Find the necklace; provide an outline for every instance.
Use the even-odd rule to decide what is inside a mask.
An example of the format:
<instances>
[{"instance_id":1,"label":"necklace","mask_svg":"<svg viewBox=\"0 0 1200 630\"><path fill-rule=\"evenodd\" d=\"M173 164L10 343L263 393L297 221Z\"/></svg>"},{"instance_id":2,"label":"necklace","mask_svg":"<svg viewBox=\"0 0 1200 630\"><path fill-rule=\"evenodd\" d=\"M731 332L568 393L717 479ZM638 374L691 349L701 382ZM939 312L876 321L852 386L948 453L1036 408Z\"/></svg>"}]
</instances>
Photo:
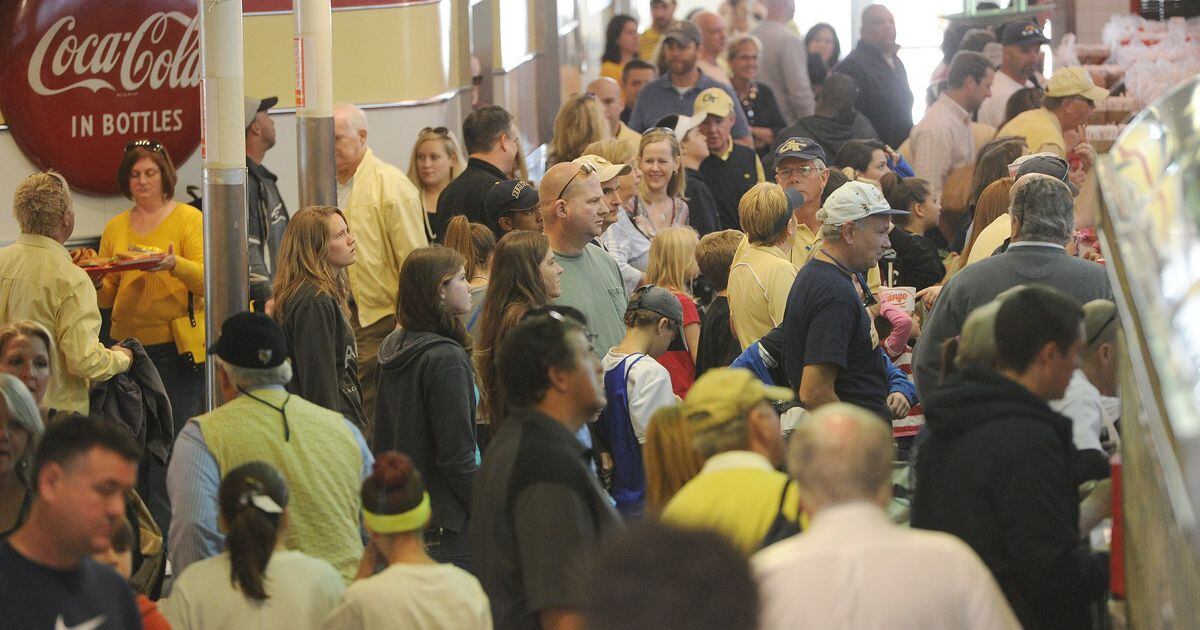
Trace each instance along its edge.
<instances>
[{"instance_id":1,"label":"necklace","mask_svg":"<svg viewBox=\"0 0 1200 630\"><path fill-rule=\"evenodd\" d=\"M747 118L754 118L754 111L753 104L756 100L758 96L758 87L756 82L752 80L748 82L748 87L747 92L743 95L738 94Z\"/></svg>"}]
</instances>

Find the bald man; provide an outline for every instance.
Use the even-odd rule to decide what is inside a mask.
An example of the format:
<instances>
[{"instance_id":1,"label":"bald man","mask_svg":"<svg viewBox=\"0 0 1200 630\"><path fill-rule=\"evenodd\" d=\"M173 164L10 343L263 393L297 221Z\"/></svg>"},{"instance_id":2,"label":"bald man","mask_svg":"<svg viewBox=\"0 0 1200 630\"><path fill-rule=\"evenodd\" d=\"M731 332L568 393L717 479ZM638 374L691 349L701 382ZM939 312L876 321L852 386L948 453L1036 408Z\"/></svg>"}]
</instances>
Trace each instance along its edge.
<instances>
[{"instance_id":1,"label":"bald man","mask_svg":"<svg viewBox=\"0 0 1200 630\"><path fill-rule=\"evenodd\" d=\"M598 99L602 106L606 120L609 124L612 137L631 149L632 154L636 156L640 148L641 134L633 130L624 123L620 117L626 105L620 84L611 78L601 77L588 84L587 91Z\"/></svg>"},{"instance_id":2,"label":"bald man","mask_svg":"<svg viewBox=\"0 0 1200 630\"><path fill-rule=\"evenodd\" d=\"M726 48L728 37L728 32L725 19L718 13L708 10L697 11L690 19L698 27L701 33L701 40L696 65L703 73L716 81L726 84L731 84L726 62L722 56Z\"/></svg>"},{"instance_id":3,"label":"bald man","mask_svg":"<svg viewBox=\"0 0 1200 630\"><path fill-rule=\"evenodd\" d=\"M807 532L771 546L752 558L763 603L761 629L852 627L884 627L904 629L947 629L958 628L1015 629L1021 627L987 567L964 542L948 534L902 528L890 522L885 509L891 498L893 449L890 431L873 413L854 405L839 403L824 406L799 423L789 439L788 468L803 491L798 500L811 519ZM921 584L919 589L894 588L901 583Z\"/></svg>"},{"instance_id":4,"label":"bald man","mask_svg":"<svg viewBox=\"0 0 1200 630\"><path fill-rule=\"evenodd\" d=\"M861 38L851 53L834 68L834 72L846 74L854 78L859 89L856 107L869 120L883 142L896 148L907 139L913 126L912 113L913 95L909 86L905 66L897 55L895 18L884 5L874 4L865 8L862 14Z\"/></svg>"},{"instance_id":5,"label":"bald man","mask_svg":"<svg viewBox=\"0 0 1200 630\"><path fill-rule=\"evenodd\" d=\"M624 333L623 317L627 301L626 290L613 257L591 241L602 233L604 224L602 217L603 195L600 177L591 164L561 163L551 167L541 181L540 192L545 234L563 271L560 280L562 293L554 302L576 308L586 316L589 329L597 335L592 350L602 357L622 340Z\"/></svg>"}]
</instances>

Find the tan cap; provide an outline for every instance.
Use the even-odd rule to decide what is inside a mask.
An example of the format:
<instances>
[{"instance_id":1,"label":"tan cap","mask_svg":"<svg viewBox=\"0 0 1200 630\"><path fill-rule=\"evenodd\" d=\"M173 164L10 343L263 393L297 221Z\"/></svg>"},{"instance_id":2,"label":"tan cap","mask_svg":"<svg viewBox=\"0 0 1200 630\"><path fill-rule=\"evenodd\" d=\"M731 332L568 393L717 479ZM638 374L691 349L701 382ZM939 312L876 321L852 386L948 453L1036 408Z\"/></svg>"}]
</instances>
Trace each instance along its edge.
<instances>
[{"instance_id":1,"label":"tan cap","mask_svg":"<svg viewBox=\"0 0 1200 630\"><path fill-rule=\"evenodd\" d=\"M1057 98L1072 96L1079 96L1095 102L1104 101L1109 95L1108 91L1095 85L1092 80L1090 73L1081 67L1063 67L1053 73L1045 92L1045 96Z\"/></svg>"},{"instance_id":2,"label":"tan cap","mask_svg":"<svg viewBox=\"0 0 1200 630\"><path fill-rule=\"evenodd\" d=\"M734 112L734 104L732 98L723 88L713 87L704 90L697 96L694 102L693 116L699 116L711 114L724 118Z\"/></svg>"},{"instance_id":3,"label":"tan cap","mask_svg":"<svg viewBox=\"0 0 1200 630\"><path fill-rule=\"evenodd\" d=\"M715 368L706 371L690 388L681 409L682 414L695 432L705 431L744 417L747 412L761 401L794 400L795 394L788 388L766 385L749 370L742 368Z\"/></svg>"},{"instance_id":4,"label":"tan cap","mask_svg":"<svg viewBox=\"0 0 1200 630\"><path fill-rule=\"evenodd\" d=\"M625 175L630 173L632 169L631 165L627 164L613 164L608 159L592 154L587 154L573 160L572 163L582 165L587 164L593 167L596 171L599 179L601 183L611 180L621 175Z\"/></svg>"}]
</instances>

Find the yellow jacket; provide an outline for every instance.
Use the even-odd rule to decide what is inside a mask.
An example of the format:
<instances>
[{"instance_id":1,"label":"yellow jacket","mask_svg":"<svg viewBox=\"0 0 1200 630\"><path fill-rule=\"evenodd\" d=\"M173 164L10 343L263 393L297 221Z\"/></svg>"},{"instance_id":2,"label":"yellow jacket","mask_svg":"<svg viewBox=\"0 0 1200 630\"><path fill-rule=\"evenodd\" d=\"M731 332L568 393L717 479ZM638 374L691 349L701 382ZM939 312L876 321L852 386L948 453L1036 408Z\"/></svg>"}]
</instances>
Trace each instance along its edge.
<instances>
[{"instance_id":1,"label":"yellow jacket","mask_svg":"<svg viewBox=\"0 0 1200 630\"><path fill-rule=\"evenodd\" d=\"M131 229L129 209L107 222L101 238L99 256L108 257L127 250L130 245L151 246L165 252L172 245L177 264L173 270L153 272L135 270L106 274L98 298L100 308L113 308L111 336L115 339L137 338L144 346L174 342L169 322L187 314L189 291L195 295L195 309L202 309L204 292L202 216L198 208L179 202L160 225L146 235L138 235Z\"/></svg>"},{"instance_id":2,"label":"yellow jacket","mask_svg":"<svg viewBox=\"0 0 1200 630\"><path fill-rule=\"evenodd\" d=\"M0 249L0 322L11 322L30 320L41 324L49 330L54 344L49 387L43 404L49 408L87 414L89 380L102 381L129 369L130 359L121 353L105 348L98 340L101 323L95 291L87 274L73 263L68 252L60 243L46 236L22 233L13 244Z\"/></svg>"},{"instance_id":3,"label":"yellow jacket","mask_svg":"<svg viewBox=\"0 0 1200 630\"><path fill-rule=\"evenodd\" d=\"M348 269L352 293L358 309L359 325L364 328L396 312L400 267L409 253L428 244L425 229L425 218L417 188L398 168L381 160L368 148L350 183L350 190L342 209L346 215L350 231L357 243L357 262Z\"/></svg>"}]
</instances>

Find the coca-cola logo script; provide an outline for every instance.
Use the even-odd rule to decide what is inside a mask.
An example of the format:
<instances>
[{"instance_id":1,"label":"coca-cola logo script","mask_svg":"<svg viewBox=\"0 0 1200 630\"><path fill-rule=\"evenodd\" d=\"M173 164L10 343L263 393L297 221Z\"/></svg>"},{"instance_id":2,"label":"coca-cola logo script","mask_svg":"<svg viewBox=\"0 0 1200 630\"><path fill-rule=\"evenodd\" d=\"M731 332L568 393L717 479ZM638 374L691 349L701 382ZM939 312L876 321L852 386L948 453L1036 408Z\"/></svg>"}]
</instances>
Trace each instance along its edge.
<instances>
[{"instance_id":1,"label":"coca-cola logo script","mask_svg":"<svg viewBox=\"0 0 1200 630\"><path fill-rule=\"evenodd\" d=\"M19 147L40 169L53 168L63 173L74 188L97 194L116 194L119 190L115 176L127 141L150 137L164 144L177 166L187 159L199 145L202 66L195 0L124 0L118 5L90 0L26 0L22 2L0 2L0 111Z\"/></svg>"}]
</instances>

